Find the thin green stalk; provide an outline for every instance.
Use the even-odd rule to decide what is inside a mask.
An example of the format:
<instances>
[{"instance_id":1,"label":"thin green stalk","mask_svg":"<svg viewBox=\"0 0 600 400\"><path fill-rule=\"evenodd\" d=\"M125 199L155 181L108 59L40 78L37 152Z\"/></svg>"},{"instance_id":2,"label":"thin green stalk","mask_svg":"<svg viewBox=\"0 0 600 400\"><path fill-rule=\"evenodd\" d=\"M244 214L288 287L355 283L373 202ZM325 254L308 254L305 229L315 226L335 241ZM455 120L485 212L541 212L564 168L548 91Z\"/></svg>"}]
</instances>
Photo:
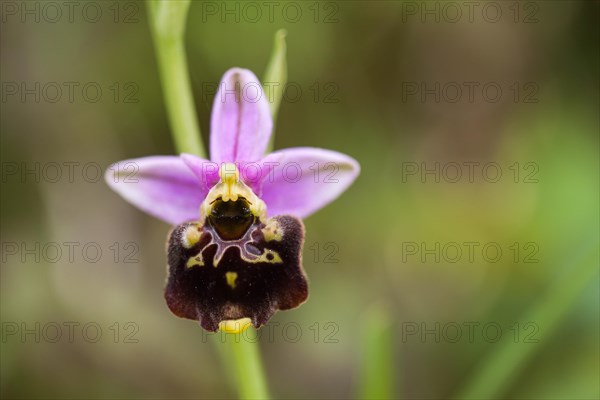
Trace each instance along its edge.
<instances>
[{"instance_id":1,"label":"thin green stalk","mask_svg":"<svg viewBox=\"0 0 600 400\"><path fill-rule=\"evenodd\" d=\"M206 157L197 120L188 72L184 42L185 22L190 4L189 0L170 1L166 0L147 1L151 29L159 68L160 78L172 133L177 151L195 154L201 157ZM244 399L268 399L268 392L261 359L257 343L246 340L233 340L233 334L228 334L227 349L219 348L218 353L221 357L226 370L234 372L240 397Z\"/></svg>"},{"instance_id":2,"label":"thin green stalk","mask_svg":"<svg viewBox=\"0 0 600 400\"><path fill-rule=\"evenodd\" d=\"M232 363L231 368L235 373L238 393L240 399L268 399L269 395L258 345L255 341L248 340L248 337L257 337L256 334L250 335L244 334L227 334L227 341L228 350L227 357L222 359L226 363ZM247 328L249 330L254 328Z\"/></svg>"},{"instance_id":3,"label":"thin green stalk","mask_svg":"<svg viewBox=\"0 0 600 400\"><path fill-rule=\"evenodd\" d=\"M206 158L206 153L202 142L200 129L197 122L193 96L191 89L184 43L185 20L190 1L177 1L168 3L161 1L148 1L148 8L151 30L157 57L161 83L170 125L175 144L176 151L180 153L187 152Z\"/></svg>"},{"instance_id":4,"label":"thin green stalk","mask_svg":"<svg viewBox=\"0 0 600 400\"><path fill-rule=\"evenodd\" d=\"M592 235L592 244L580 252L581 256L572 263L573 267L567 278L561 277L554 282L544 296L523 315L522 321L530 321L538 325L544 333L543 338L548 339L559 326L563 318L581 293L598 273L598 253L597 242L598 238ZM518 343L514 341L511 335L506 335L477 371L469 383L456 398L463 399L484 399L503 398L512 381L525 366L527 361L543 346L542 340L536 343Z\"/></svg>"}]
</instances>

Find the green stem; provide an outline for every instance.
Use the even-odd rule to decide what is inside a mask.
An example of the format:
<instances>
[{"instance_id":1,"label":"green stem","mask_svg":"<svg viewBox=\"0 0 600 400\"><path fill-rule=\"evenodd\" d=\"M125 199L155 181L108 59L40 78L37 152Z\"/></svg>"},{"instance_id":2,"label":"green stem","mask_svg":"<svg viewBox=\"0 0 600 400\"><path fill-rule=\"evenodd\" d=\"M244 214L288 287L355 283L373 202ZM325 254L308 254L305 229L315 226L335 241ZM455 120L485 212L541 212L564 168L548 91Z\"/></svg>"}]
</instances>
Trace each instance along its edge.
<instances>
[{"instance_id":1,"label":"green stem","mask_svg":"<svg viewBox=\"0 0 600 400\"><path fill-rule=\"evenodd\" d=\"M175 13L167 8L171 5L158 2L149 2L148 7L152 35L156 52L160 78L170 125L175 144L176 152L181 153L191 153L206 159L206 154L202 142L200 129L197 122L193 96L191 89L184 43L184 34L185 18L187 11Z\"/></svg>"},{"instance_id":2,"label":"green stem","mask_svg":"<svg viewBox=\"0 0 600 400\"><path fill-rule=\"evenodd\" d=\"M231 368L235 373L238 393L241 399L268 399L269 397L265 376L258 345L255 341L249 341L244 334L225 334L228 336L226 341L228 346L229 351L226 358L222 358L225 363L232 362Z\"/></svg>"},{"instance_id":3,"label":"green stem","mask_svg":"<svg viewBox=\"0 0 600 400\"><path fill-rule=\"evenodd\" d=\"M188 71L184 43L185 21L191 1L149 0L147 3L151 29L159 68L160 78L170 125L177 153L190 153L206 158L205 152L197 119ZM219 348L218 353L221 357L226 370L234 372L241 399L268 399L268 392L261 359L258 344L239 337L234 339L233 334L228 334L227 349Z\"/></svg>"}]
</instances>

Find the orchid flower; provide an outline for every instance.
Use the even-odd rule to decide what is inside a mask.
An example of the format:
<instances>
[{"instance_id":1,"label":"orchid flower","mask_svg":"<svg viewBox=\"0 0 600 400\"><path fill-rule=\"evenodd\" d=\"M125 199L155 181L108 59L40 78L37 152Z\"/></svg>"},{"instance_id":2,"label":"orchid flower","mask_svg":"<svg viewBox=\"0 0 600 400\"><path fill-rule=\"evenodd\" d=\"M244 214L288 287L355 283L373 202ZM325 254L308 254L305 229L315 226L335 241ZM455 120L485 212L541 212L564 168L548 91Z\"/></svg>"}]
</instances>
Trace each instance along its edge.
<instances>
[{"instance_id":1,"label":"orchid flower","mask_svg":"<svg viewBox=\"0 0 600 400\"><path fill-rule=\"evenodd\" d=\"M199 321L202 327L211 331L227 328L228 322L241 320L258 328L267 322L276 311L296 308L308 298L308 285L301 262L304 228L301 220L333 201L352 184L359 172L359 165L353 158L335 151L305 147L284 149L264 156L272 131L273 124L268 102L259 81L251 71L234 67L225 73L215 98L211 117L210 150L211 161L189 154L174 156L152 156L122 161L111 166L106 176L108 185L129 202L144 211L176 227L171 231L168 241L168 277L165 292L168 307L177 316ZM129 174L131 165L135 167L135 179L118 179Z\"/></svg>"}]
</instances>

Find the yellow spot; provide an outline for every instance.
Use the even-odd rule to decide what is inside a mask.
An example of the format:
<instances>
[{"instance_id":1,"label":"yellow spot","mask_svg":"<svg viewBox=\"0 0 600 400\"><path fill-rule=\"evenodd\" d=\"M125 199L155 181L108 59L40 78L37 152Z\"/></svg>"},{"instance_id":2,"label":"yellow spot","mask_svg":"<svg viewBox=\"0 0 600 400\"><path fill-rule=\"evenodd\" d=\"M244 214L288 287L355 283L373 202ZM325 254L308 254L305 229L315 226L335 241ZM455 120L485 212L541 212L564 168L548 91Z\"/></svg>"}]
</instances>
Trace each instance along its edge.
<instances>
[{"instance_id":1,"label":"yellow spot","mask_svg":"<svg viewBox=\"0 0 600 400\"><path fill-rule=\"evenodd\" d=\"M276 264L281 263L283 262L279 254L276 252L272 250L266 249L264 253L260 256L261 261L264 262Z\"/></svg>"},{"instance_id":2,"label":"yellow spot","mask_svg":"<svg viewBox=\"0 0 600 400\"><path fill-rule=\"evenodd\" d=\"M276 241L281 241L283 236L283 232L277 221L273 219L269 219L266 224L266 225L262 230L264 237L267 242L275 240Z\"/></svg>"},{"instance_id":3,"label":"yellow spot","mask_svg":"<svg viewBox=\"0 0 600 400\"><path fill-rule=\"evenodd\" d=\"M197 226L193 225L189 225L185 230L182 235L181 241L183 246L188 249L192 247L197 244L200 239L200 233Z\"/></svg>"},{"instance_id":4,"label":"yellow spot","mask_svg":"<svg viewBox=\"0 0 600 400\"><path fill-rule=\"evenodd\" d=\"M219 322L219 330L227 333L231 333L238 334L243 332L252 325L251 323L251 319L246 317L247 318L243 318L235 320L226 320Z\"/></svg>"},{"instance_id":5,"label":"yellow spot","mask_svg":"<svg viewBox=\"0 0 600 400\"><path fill-rule=\"evenodd\" d=\"M236 272L226 272L225 276L226 278L227 283L232 289L236 287L236 281L238 276Z\"/></svg>"},{"instance_id":6,"label":"yellow spot","mask_svg":"<svg viewBox=\"0 0 600 400\"><path fill-rule=\"evenodd\" d=\"M193 257L190 257L187 262L186 265L187 268L191 268L195 266L204 266L204 262L203 257L201 251L199 254Z\"/></svg>"},{"instance_id":7,"label":"yellow spot","mask_svg":"<svg viewBox=\"0 0 600 400\"><path fill-rule=\"evenodd\" d=\"M274 251L269 249L265 249L263 253L259 256L253 259L242 256L243 261L254 264L259 263L267 263L276 264L283 263L282 259L278 253Z\"/></svg>"}]
</instances>

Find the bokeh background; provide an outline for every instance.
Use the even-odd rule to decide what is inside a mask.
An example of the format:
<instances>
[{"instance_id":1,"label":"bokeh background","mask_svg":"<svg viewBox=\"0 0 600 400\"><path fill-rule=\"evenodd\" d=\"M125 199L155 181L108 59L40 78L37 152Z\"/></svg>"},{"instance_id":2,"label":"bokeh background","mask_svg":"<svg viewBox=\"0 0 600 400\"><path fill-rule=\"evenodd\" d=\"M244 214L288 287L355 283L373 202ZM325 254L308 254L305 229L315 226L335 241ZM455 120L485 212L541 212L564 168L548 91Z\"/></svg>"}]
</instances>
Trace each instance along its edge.
<instances>
[{"instance_id":1,"label":"bokeh background","mask_svg":"<svg viewBox=\"0 0 600 400\"><path fill-rule=\"evenodd\" d=\"M206 143L214 86L231 66L247 67L262 76L271 52L275 31L287 29L288 81L294 83L280 107L276 128L275 147L308 146L331 148L351 155L362 164L361 177L338 201L307 219L304 265L310 280L310 300L297 310L278 313L261 333L260 345L272 394L278 398L351 398L364 396L373 379L393 384L392 398L478 397L591 399L600 397L599 380L598 175L599 125L598 3L593 1L481 2L470 16L465 2L290 2L274 2L273 13L261 2L194 2L190 10L186 36L189 67L199 120ZM144 2L79 2L71 17L60 1L61 17L41 2L2 2L1 225L2 230L0 395L4 398L231 398L237 394L218 355L222 337L204 334L197 324L174 317L164 304L165 240L169 227L127 204L107 187L98 174L116 160L173 152ZM439 169L439 183L433 173L421 175L423 169ZM454 181L455 165L461 166L462 179ZM67 243L78 242L70 259ZM467 242L477 243L469 259ZM69 99L68 82L74 82L73 98ZM466 165L475 165L473 180ZM456 100L456 84L464 90Z\"/></svg>"}]
</instances>

